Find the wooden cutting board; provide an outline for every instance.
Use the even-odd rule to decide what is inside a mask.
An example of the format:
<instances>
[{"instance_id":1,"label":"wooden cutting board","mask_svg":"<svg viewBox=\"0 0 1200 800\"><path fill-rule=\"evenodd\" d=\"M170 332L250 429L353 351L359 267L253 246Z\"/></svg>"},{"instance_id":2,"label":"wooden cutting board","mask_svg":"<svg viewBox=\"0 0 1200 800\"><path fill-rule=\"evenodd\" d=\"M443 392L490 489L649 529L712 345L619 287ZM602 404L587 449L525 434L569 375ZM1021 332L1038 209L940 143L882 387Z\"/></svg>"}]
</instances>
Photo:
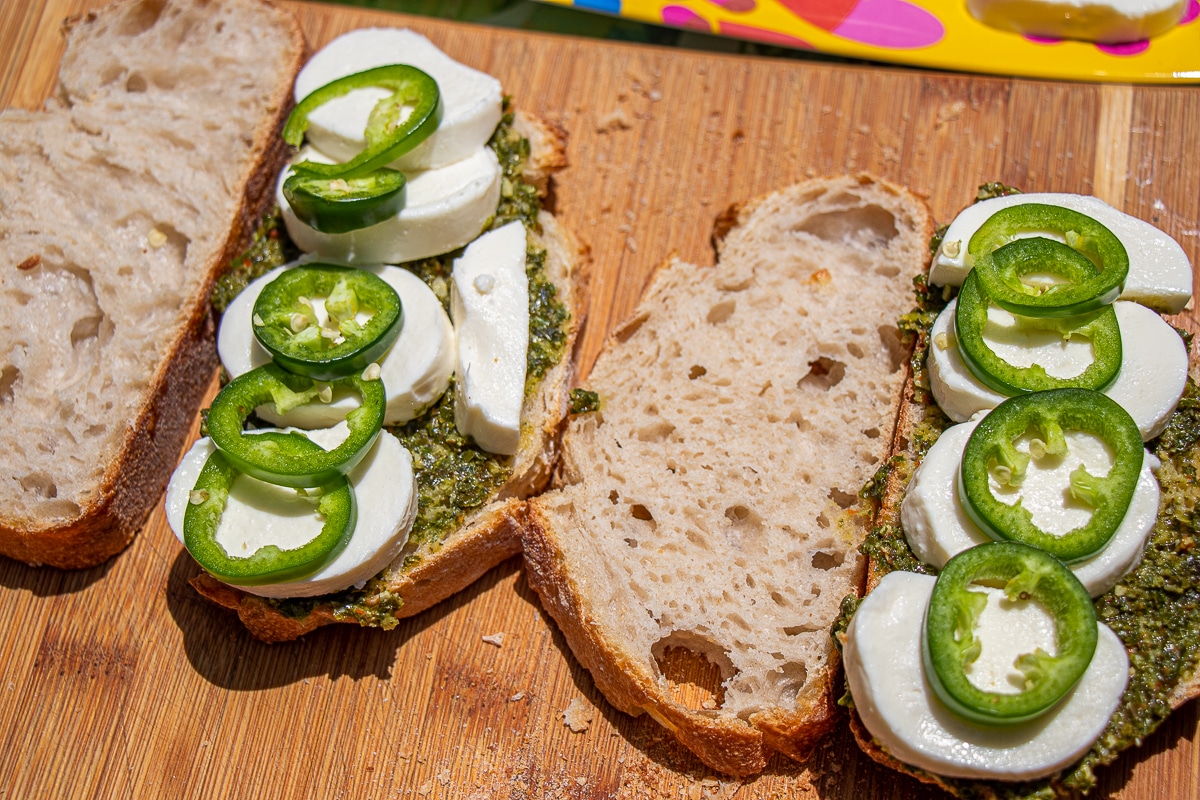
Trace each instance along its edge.
<instances>
[{"instance_id":1,"label":"wooden cutting board","mask_svg":"<svg viewBox=\"0 0 1200 800\"><path fill-rule=\"evenodd\" d=\"M632 719L606 704L526 585L519 559L506 562L465 593L386 632L334 625L293 644L266 646L249 637L232 616L203 602L185 582L198 570L165 525L160 508L129 550L100 568L76 572L36 569L0 558L0 798L65 797L482 798L919 798L940 796L865 759L841 726L805 765L776 757L761 777L744 783L710 772L648 718ZM942 221L971 199L979 182L996 179L1028 189L1091 192L1167 230L1196 262L1200 255L1200 95L1195 89L1078 85L738 58L463 26L334 6L292 4L315 48L347 29L367 25L408 25L425 33L454 57L498 76L518 103L569 130L571 167L558 177L553 198L559 215L591 246L595 275L581 355L584 375L612 327L631 311L653 266L673 251L694 262L712 263L711 221L727 205L808 176L868 170L925 194ZM0 5L0 104L35 108L50 94L62 49L59 22L93 0L49 0L40 8L13 1ZM1197 706L1189 703L1138 749L1101 773L1095 796L1145 800L1193 799L1200 784ZM577 734L564 725L562 711L575 701L591 715L590 727Z\"/></svg>"}]
</instances>

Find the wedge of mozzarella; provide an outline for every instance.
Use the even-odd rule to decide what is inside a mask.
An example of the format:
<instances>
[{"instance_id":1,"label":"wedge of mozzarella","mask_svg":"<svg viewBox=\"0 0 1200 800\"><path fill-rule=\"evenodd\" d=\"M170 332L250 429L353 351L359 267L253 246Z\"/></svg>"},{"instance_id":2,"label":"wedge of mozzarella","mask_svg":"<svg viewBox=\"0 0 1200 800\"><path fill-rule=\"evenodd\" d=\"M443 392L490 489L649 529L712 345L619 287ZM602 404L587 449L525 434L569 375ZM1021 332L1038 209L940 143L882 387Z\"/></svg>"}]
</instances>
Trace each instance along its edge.
<instances>
[{"instance_id":1,"label":"wedge of mozzarella","mask_svg":"<svg viewBox=\"0 0 1200 800\"><path fill-rule=\"evenodd\" d=\"M392 265L367 265L361 267L379 276L395 289L401 300L403 315L401 332L396 342L380 362L381 376L387 396L384 425L397 425L415 418L446 392L456 364L455 334L449 318L439 300L423 281L407 270ZM272 271L249 284L230 304L223 316L218 334L218 354L231 379L271 361L270 355L259 343L252 333L253 306L263 288L285 270L286 266ZM329 403L313 402L279 416L270 404L255 410L259 417L273 424L309 429L333 427L360 403L354 391L338 389ZM313 304L321 313L320 300Z\"/></svg>"},{"instance_id":2,"label":"wedge of mozzarella","mask_svg":"<svg viewBox=\"0 0 1200 800\"><path fill-rule=\"evenodd\" d=\"M1179 24L1187 4L1186 0L968 0L967 5L972 15L986 24L996 28L1032 36L1070 39L1113 44L1140 41L1160 34Z\"/></svg>"},{"instance_id":3,"label":"wedge of mozzarella","mask_svg":"<svg viewBox=\"0 0 1200 800\"><path fill-rule=\"evenodd\" d=\"M493 77L454 61L422 35L408 29L369 28L352 31L334 39L312 57L299 73L294 84L297 103L317 89L337 79L375 67L396 64L415 66L430 75L437 83L443 100L443 118L435 133L391 165L404 172L442 167L473 156L490 138L502 116L501 83ZM374 104L391 93L379 88L362 88L320 106L310 114L307 135L316 148L338 161L348 161L365 148L364 131Z\"/></svg>"},{"instance_id":4,"label":"wedge of mozzarella","mask_svg":"<svg viewBox=\"0 0 1200 800\"><path fill-rule=\"evenodd\" d=\"M520 421L524 395L529 335L529 292L526 271L526 233L522 222L516 221L478 237L454 263L451 312L458 338L458 357L455 418L457 428L488 452L511 456L519 449Z\"/></svg>"},{"instance_id":5,"label":"wedge of mozzarella","mask_svg":"<svg viewBox=\"0 0 1200 800\"><path fill-rule=\"evenodd\" d=\"M963 449L983 414L972 420L946 429L926 454L909 485L901 505L901 522L908 543L919 560L941 569L950 558L964 550L991 540L971 520L963 508L958 479ZM1154 473L1160 463L1153 454L1146 452L1140 477L1129 508L1118 529L1103 550L1085 560L1067 565L1094 598L1108 591L1139 562L1157 517L1160 489ZM1034 514L1033 521L1044 530L1060 534L1086 523L1089 513L1085 508L1069 506L1063 498L1071 469L1084 462L1093 476L1106 474L1112 459L1094 438L1073 431L1066 435L1070 452L1063 458L1047 459L1047 465L1031 459L1021 495L1023 505Z\"/></svg>"},{"instance_id":6,"label":"wedge of mozzarella","mask_svg":"<svg viewBox=\"0 0 1200 800\"><path fill-rule=\"evenodd\" d=\"M988 218L1003 208L1029 203L1056 205L1090 216L1109 228L1122 241L1129 258L1129 272L1121 299L1134 301L1168 314L1179 313L1192 296L1192 266L1182 247L1171 237L1149 223L1119 211L1096 197L1061 193L1031 193L998 197L976 203L963 210L951 223L931 266L930 282L936 285L960 286L972 266L968 251L969 240ZM1062 237L1047 231L1029 231L1026 236L1042 236L1062 241Z\"/></svg>"},{"instance_id":7,"label":"wedge of mozzarella","mask_svg":"<svg viewBox=\"0 0 1200 800\"><path fill-rule=\"evenodd\" d=\"M1121 332L1123 358L1117 379L1103 392L1128 411L1137 424L1145 442L1158 436L1164 429L1185 388L1187 376L1187 350L1179 334L1155 312L1136 302L1118 301L1113 305ZM978 381L962 360L955 337L954 320L956 301L949 303L933 324L927 365L934 398L945 413L955 422L964 422L978 412L993 408L1006 398ZM1050 375L1061 378L1077 376L1092 362L1091 346L1081 341L1064 344L1059 336L1044 332L1020 333L1014 327L1012 314L992 306L983 338L999 356L1015 366L1042 365Z\"/></svg>"},{"instance_id":8,"label":"wedge of mozzarella","mask_svg":"<svg viewBox=\"0 0 1200 800\"><path fill-rule=\"evenodd\" d=\"M417 508L412 458L395 437L383 433L361 463L347 476L355 492L358 511L357 523L348 545L331 561L307 577L285 583L238 587L247 592L266 597L310 597L362 585L391 562L405 545ZM323 524L310 501L300 498L295 490L269 484L241 474L235 479L215 537L227 553L251 553L271 543L283 549L295 548L317 536ZM165 507L168 524L183 543L183 522L190 494L205 462L215 448L207 437L194 443L173 474L167 490ZM349 435L344 422L333 428L305 432L314 442L327 449L335 447Z\"/></svg>"},{"instance_id":9,"label":"wedge of mozzarella","mask_svg":"<svg viewBox=\"0 0 1200 800\"><path fill-rule=\"evenodd\" d=\"M1048 713L1029 722L995 729L963 722L940 703L926 679L922 661L923 618L936 578L915 573L893 572L885 576L857 610L848 629L844 650L846 675L855 708L867 730L894 758L919 769L952 778L1026 780L1047 776L1072 763L1089 749L1106 725L1125 690L1129 661L1121 640L1106 626L1100 623L1097 650L1085 674L1069 695ZM1014 628L1029 620L1028 609L1004 607L1027 605L1002 601L1000 592L992 592L974 633L984 642L978 667L995 673L998 665L1012 664L1010 659L990 655L998 648L1010 650L1012 659L1040 643L1045 631L1028 630L1021 645L1014 646ZM992 676L994 682L1003 683L1003 676Z\"/></svg>"},{"instance_id":10,"label":"wedge of mozzarella","mask_svg":"<svg viewBox=\"0 0 1200 800\"><path fill-rule=\"evenodd\" d=\"M318 232L298 218L283 195L283 183L290 172L287 168L281 172L276 195L288 233L300 250L348 264L399 263L442 254L463 246L479 235L496 210L500 196L502 172L498 160L490 148L478 147L466 158L436 169L407 173L405 205L397 215L372 226L340 234ZM307 159L321 163L333 163L333 159L307 146L297 156L296 161Z\"/></svg>"}]
</instances>

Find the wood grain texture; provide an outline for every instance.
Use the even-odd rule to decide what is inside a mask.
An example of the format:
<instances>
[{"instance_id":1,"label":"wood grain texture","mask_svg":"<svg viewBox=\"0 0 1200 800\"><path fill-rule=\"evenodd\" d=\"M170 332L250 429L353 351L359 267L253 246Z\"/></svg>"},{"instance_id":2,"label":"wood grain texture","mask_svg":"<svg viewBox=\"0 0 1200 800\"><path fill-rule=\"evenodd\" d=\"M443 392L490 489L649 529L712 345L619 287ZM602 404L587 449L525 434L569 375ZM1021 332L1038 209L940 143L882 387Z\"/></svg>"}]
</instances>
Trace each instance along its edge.
<instances>
[{"instance_id":1,"label":"wood grain texture","mask_svg":"<svg viewBox=\"0 0 1200 800\"><path fill-rule=\"evenodd\" d=\"M607 706L527 587L517 559L507 562L463 594L386 632L334 625L289 645L265 646L250 638L231 616L203 602L185 583L198 570L165 526L160 508L129 550L96 570L65 572L0 561L0 797L545 798L720 798L727 800L778 798L927 798L939 794L875 766L857 751L843 725L806 765L776 758L758 779L741 783L710 772L647 717L632 719ZM580 355L585 375L610 330L632 310L653 267L672 251L700 264L712 263L711 222L726 206L807 176L869 170L924 194L942 221L971 199L978 183L994 178L1029 189L1092 192L1158 225L1178 239L1194 262L1200 257L1200 96L1194 89L1080 85L735 58L468 27L333 6L294 4L313 46L363 24L412 25L458 59L499 76L518 103L569 130L571 167L559 176L553 193L557 212L592 248L596 274ZM53 90L62 18L95 3L88 0L0 4L0 104L37 108ZM1188 704L1137 750L1102 772L1094 796L1142 800L1192 799L1200 782L1197 705ZM560 713L577 699L593 714L588 730L573 734ZM504 632L500 646L481 638Z\"/></svg>"}]
</instances>

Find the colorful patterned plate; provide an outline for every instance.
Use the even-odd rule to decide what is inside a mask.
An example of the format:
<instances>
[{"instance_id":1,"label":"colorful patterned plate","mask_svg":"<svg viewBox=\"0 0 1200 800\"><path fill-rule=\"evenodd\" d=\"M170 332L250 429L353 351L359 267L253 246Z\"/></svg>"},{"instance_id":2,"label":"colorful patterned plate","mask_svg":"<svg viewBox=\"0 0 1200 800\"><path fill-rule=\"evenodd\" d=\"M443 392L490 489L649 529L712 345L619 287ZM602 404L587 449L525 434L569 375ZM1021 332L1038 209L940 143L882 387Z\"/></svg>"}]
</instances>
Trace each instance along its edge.
<instances>
[{"instance_id":1,"label":"colorful patterned plate","mask_svg":"<svg viewBox=\"0 0 1200 800\"><path fill-rule=\"evenodd\" d=\"M1035 39L987 27L969 14L965 0L672 0L549 0L562 5L620 15L647 22L857 58L944 69L1052 79L1146 83L1200 83L1200 1L1190 0L1182 25L1152 40L1113 46L1096 45L1082 42Z\"/></svg>"}]
</instances>

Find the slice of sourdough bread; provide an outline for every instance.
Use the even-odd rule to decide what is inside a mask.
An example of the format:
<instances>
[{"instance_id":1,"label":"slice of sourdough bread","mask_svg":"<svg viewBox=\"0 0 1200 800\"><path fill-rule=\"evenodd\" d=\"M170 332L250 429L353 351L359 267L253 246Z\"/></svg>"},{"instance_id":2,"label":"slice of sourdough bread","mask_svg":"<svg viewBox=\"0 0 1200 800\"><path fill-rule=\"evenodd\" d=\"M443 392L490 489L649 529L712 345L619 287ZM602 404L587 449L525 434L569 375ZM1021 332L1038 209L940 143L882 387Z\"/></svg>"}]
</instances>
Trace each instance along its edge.
<instances>
[{"instance_id":1,"label":"slice of sourdough bread","mask_svg":"<svg viewBox=\"0 0 1200 800\"><path fill-rule=\"evenodd\" d=\"M888 455L908 354L895 325L927 260L931 222L924 203L903 189L865 175L804 182L734 208L717 225L718 264L707 269L672 260L658 270L634 316L617 330L591 372L590 386L601 398L600 412L573 417L564 435L560 488L532 501L522 534L529 579L573 651L614 706L630 714L648 713L714 769L738 776L761 772L772 749L802 760L835 720L837 656L827 632L844 595L859 591L863 564L857 548L867 530L857 491ZM678 647L703 657L720 670L721 685L699 703L685 703L662 666L679 655Z\"/></svg>"},{"instance_id":2,"label":"slice of sourdough bread","mask_svg":"<svg viewBox=\"0 0 1200 800\"><path fill-rule=\"evenodd\" d=\"M1200 673L1196 669L1195 631L1200 618L1195 599L1200 591L1200 564L1191 554L1200 520L1200 490L1195 479L1200 466L1200 393L1195 387L1200 371L1193 357L1189 387L1165 433L1149 446L1163 464L1156 474L1163 489L1157 521L1141 563L1113 590L1096 599L1097 616L1124 639L1133 667L1125 697L1099 742L1079 763L1048 779L1023 783L948 779L908 765L894 758L866 729L852 708L849 726L860 748L876 762L959 796L989 800L1078 796L1093 786L1096 768L1116 760L1122 752L1147 736L1174 710L1200 695ZM924 365L929 346L929 325L946 300L936 286L929 296L918 296L919 306L909 318L918 322L914 356L910 361L887 470L879 475L879 510L864 548L868 555L864 597L892 570L928 571L913 554L904 537L899 509L911 478L937 436L953 423L935 406ZM1167 623L1145 625L1140 615L1147 608ZM1172 322L1194 334L1198 333L1196 323L1176 317Z\"/></svg>"},{"instance_id":3,"label":"slice of sourdough bread","mask_svg":"<svg viewBox=\"0 0 1200 800\"><path fill-rule=\"evenodd\" d=\"M0 554L32 563L77 568L98 564L127 546L162 493L216 362L208 297L212 283L244 242L271 194L272 179L286 156L278 132L291 103L291 83L307 51L300 28L290 13L258 0L132 0L68 20L57 93L44 111L6 110L0 114L0 446Z\"/></svg>"},{"instance_id":4,"label":"slice of sourdough bread","mask_svg":"<svg viewBox=\"0 0 1200 800\"><path fill-rule=\"evenodd\" d=\"M545 275L556 287L556 297L572 315L559 362L548 370L526 400L522 414L520 451L505 465L512 473L482 506L471 512L449 534L410 542L395 560L360 593L351 592L305 601L276 601L250 595L202 573L190 581L195 589L213 602L235 611L252 635L268 643L292 640L328 623L345 622L392 627L398 619L413 616L470 585L490 569L520 551L519 527L525 511L522 500L546 486L558 457L558 434L566 414L573 373L572 347L584 318L588 254L571 233L546 210L537 215L539 231L530 233L534 249L545 250ZM513 120L512 132L530 143L530 153L523 165L522 179L545 195L550 176L566 164L564 132L535 117L518 111Z\"/></svg>"}]
</instances>

